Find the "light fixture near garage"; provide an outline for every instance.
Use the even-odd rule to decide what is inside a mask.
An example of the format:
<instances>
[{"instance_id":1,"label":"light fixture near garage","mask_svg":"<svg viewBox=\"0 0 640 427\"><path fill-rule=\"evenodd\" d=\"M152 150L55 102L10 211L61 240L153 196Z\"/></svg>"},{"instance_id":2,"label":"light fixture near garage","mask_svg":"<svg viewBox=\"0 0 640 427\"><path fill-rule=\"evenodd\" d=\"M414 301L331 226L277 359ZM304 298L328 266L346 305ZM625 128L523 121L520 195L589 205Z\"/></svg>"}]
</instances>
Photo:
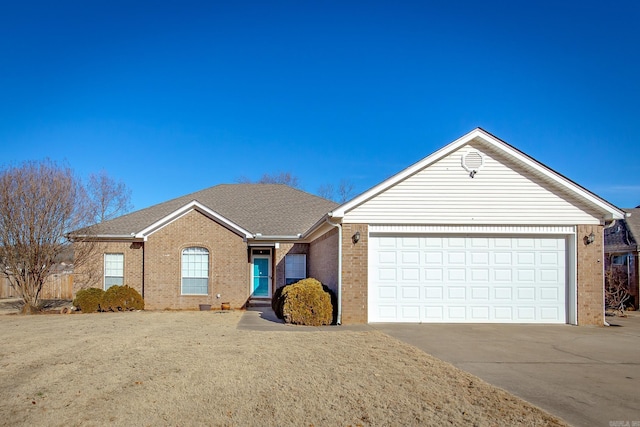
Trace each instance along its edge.
<instances>
[{"instance_id":1,"label":"light fixture near garage","mask_svg":"<svg viewBox=\"0 0 640 427\"><path fill-rule=\"evenodd\" d=\"M584 239L585 245L589 245L593 243L595 240L595 236L593 232L591 232L587 237L586 235Z\"/></svg>"},{"instance_id":2,"label":"light fixture near garage","mask_svg":"<svg viewBox=\"0 0 640 427\"><path fill-rule=\"evenodd\" d=\"M480 152L476 151L471 151L462 155L461 163L464 169L468 172L470 177L474 178L477 173L484 164L484 158Z\"/></svg>"},{"instance_id":3,"label":"light fixture near garage","mask_svg":"<svg viewBox=\"0 0 640 427\"><path fill-rule=\"evenodd\" d=\"M361 236L359 231L355 231L357 232L352 236L352 240L353 244L355 244L359 242Z\"/></svg>"}]
</instances>

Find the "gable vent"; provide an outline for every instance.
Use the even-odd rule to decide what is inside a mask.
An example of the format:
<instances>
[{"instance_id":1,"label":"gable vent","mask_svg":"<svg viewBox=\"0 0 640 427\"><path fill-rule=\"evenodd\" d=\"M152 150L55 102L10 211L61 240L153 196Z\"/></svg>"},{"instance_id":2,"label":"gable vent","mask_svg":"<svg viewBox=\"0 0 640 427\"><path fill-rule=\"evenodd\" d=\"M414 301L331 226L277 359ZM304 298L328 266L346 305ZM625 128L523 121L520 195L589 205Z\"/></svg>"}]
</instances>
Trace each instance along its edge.
<instances>
[{"instance_id":1,"label":"gable vent","mask_svg":"<svg viewBox=\"0 0 640 427\"><path fill-rule=\"evenodd\" d=\"M467 153L462 156L462 165L464 169L468 172L471 178L473 178L484 164L484 159L481 153L476 151L472 151Z\"/></svg>"}]
</instances>

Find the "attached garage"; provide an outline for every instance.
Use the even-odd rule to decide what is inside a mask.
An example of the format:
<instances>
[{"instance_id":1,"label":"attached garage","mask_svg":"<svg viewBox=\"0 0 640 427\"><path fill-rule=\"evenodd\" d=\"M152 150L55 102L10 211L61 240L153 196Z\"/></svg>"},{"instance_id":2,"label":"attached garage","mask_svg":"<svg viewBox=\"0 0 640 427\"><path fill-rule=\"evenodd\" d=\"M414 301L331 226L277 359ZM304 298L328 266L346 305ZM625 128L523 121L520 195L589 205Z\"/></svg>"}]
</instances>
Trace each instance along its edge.
<instances>
[{"instance_id":1,"label":"attached garage","mask_svg":"<svg viewBox=\"0 0 640 427\"><path fill-rule=\"evenodd\" d=\"M614 220L624 218L624 212L565 177L483 130L476 129L330 212L325 221L340 228L340 315L344 323L389 322L546 323L604 325L603 264L602 230Z\"/></svg>"},{"instance_id":2,"label":"attached garage","mask_svg":"<svg viewBox=\"0 0 640 427\"><path fill-rule=\"evenodd\" d=\"M512 235L396 234L373 233L369 237L369 267L368 322L403 322L568 323L568 302L573 300L573 291L569 278L573 276L567 248L573 236L558 235Z\"/></svg>"}]
</instances>

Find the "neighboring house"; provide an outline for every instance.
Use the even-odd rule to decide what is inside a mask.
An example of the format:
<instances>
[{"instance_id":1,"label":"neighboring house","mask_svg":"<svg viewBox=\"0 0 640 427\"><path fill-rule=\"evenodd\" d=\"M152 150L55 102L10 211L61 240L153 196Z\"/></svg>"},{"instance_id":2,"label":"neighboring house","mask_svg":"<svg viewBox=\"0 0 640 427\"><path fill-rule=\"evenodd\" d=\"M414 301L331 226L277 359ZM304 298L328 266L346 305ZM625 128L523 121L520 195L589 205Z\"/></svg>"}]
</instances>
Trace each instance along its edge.
<instances>
[{"instance_id":1,"label":"neighboring house","mask_svg":"<svg viewBox=\"0 0 640 427\"><path fill-rule=\"evenodd\" d=\"M84 273L100 271L100 286L124 283L141 291L148 309L194 309L205 303L230 302L233 308L244 307L251 298L270 298L277 287L304 277L315 277L337 293L340 323L393 322L471 322L603 324L603 227L625 216L621 210L483 130L477 129L342 205L282 185L250 184L220 185L120 217L97 226L90 232L101 245L101 258L92 266L84 266ZM77 287L88 286L78 271Z\"/></svg>"},{"instance_id":2,"label":"neighboring house","mask_svg":"<svg viewBox=\"0 0 640 427\"><path fill-rule=\"evenodd\" d=\"M640 279L639 275L640 241L640 207L632 209L624 209L630 216L624 219L615 221L611 226L605 228L604 232L606 268L611 268L620 269L626 274L629 286L629 292L632 298L629 302L637 309L639 306L639 295Z\"/></svg>"}]
</instances>

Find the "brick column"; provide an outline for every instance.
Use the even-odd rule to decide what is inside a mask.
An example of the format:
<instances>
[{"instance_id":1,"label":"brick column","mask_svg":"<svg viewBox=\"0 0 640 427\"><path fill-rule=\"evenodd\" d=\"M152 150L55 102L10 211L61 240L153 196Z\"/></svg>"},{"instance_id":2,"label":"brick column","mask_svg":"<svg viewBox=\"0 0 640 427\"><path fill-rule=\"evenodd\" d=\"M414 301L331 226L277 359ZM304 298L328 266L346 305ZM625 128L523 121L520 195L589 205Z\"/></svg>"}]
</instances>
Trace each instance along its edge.
<instances>
[{"instance_id":1,"label":"brick column","mask_svg":"<svg viewBox=\"0 0 640 427\"><path fill-rule=\"evenodd\" d=\"M342 224L342 231L342 324L358 324L367 323L368 273L368 224ZM357 243L353 243L352 237L356 232L360 232L360 238Z\"/></svg>"},{"instance_id":2,"label":"brick column","mask_svg":"<svg viewBox=\"0 0 640 427\"><path fill-rule=\"evenodd\" d=\"M603 226L599 225L577 225L577 315L578 325L589 325L604 326L604 277L603 273L604 259L603 244L604 240L603 235ZM594 243L586 244L586 238L591 233L595 235Z\"/></svg>"}]
</instances>

